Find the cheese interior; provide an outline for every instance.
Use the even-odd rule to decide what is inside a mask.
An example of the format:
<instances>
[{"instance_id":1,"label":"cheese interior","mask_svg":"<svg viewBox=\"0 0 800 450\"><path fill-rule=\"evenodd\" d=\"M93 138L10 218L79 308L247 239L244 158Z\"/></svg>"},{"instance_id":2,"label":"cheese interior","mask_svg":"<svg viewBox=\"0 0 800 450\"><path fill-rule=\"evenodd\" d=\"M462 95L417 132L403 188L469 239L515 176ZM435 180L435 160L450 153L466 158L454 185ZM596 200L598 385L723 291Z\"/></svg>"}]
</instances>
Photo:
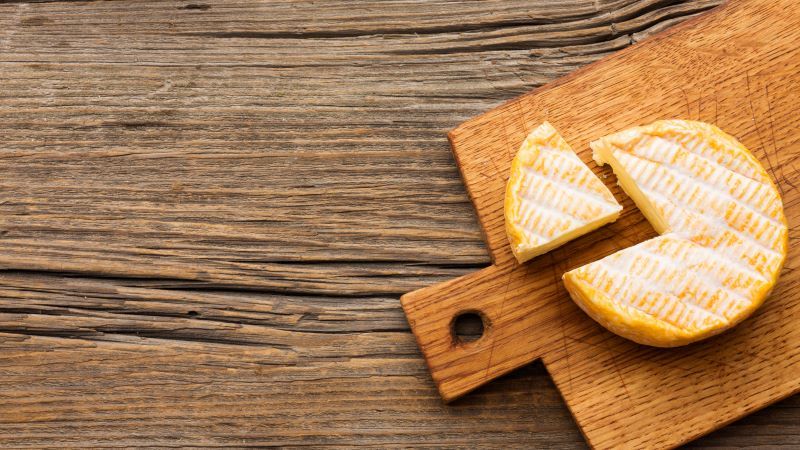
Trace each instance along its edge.
<instances>
[{"instance_id":1,"label":"cheese interior","mask_svg":"<svg viewBox=\"0 0 800 450\"><path fill-rule=\"evenodd\" d=\"M788 231L779 194L765 170L743 145L714 126L699 122L672 120L626 130L591 143L597 164L611 164L621 186L661 236L644 242L564 274L565 285L576 303L598 322L617 334L643 344L668 347L687 344L724 331L750 315L764 300L776 281L787 253Z\"/></svg>"},{"instance_id":2,"label":"cheese interior","mask_svg":"<svg viewBox=\"0 0 800 450\"><path fill-rule=\"evenodd\" d=\"M621 208L609 190L580 159L551 125L546 122L530 133L522 144L512 163L511 174L507 185L505 201L505 219L507 235L513 252L520 263L546 252L618 218Z\"/></svg>"}]
</instances>

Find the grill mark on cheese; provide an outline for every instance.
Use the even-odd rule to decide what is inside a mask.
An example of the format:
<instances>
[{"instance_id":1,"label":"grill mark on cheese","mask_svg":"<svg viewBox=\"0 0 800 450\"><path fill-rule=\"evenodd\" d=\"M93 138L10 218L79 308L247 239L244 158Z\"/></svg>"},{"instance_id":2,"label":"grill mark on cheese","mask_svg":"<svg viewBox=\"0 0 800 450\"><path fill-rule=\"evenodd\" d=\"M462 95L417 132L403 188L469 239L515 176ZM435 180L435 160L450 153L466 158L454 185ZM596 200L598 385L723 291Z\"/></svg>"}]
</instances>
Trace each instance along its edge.
<instances>
[{"instance_id":1,"label":"grill mark on cheese","mask_svg":"<svg viewBox=\"0 0 800 450\"><path fill-rule=\"evenodd\" d=\"M653 280L636 276L618 269L612 265L607 264L594 268L593 272L595 276L585 280L597 288L602 294L611 299L621 301L625 304L646 314L657 320L663 321L682 330L691 330L697 328L698 324L706 324L710 321L721 323L723 319L691 303L687 302L668 292L652 289L650 285ZM638 295L644 291L648 295ZM619 283L613 283L616 279Z\"/></svg>"},{"instance_id":2,"label":"grill mark on cheese","mask_svg":"<svg viewBox=\"0 0 800 450\"><path fill-rule=\"evenodd\" d=\"M643 266L652 266L653 273L668 268L672 271L668 275L673 278L678 274L685 272L685 276L683 280L677 280L678 283L700 283L695 287L702 289L713 287L717 291L722 290L735 301L750 303L744 294L734 291L724 285L723 280L719 278L719 271L711 270L703 270L707 265L703 262L692 263L683 259L682 263L686 263L695 270L702 270L707 277L706 279L701 279L697 275L687 271L687 267L682 267L676 264L675 260L663 254L658 253L662 248L651 250L646 244L637 249L639 258L629 258L628 269L634 272L642 270ZM636 266L636 262L640 263L642 266ZM659 243L660 248L661 241L654 241ZM680 285L685 288L687 285ZM656 274L655 278L659 278Z\"/></svg>"},{"instance_id":3,"label":"grill mark on cheese","mask_svg":"<svg viewBox=\"0 0 800 450\"><path fill-rule=\"evenodd\" d=\"M773 248L759 240L751 234L747 234L747 230L743 231L732 227L727 221L722 220L717 216L713 215L713 211L702 210L696 211L687 211L687 208L694 206L687 203L674 201L665 195L654 190L642 188L642 191L646 193L651 199L660 200L662 208L666 205L674 207L678 212L669 216L668 221L671 225L676 224L680 224L680 221L685 220L687 216L693 219L701 218L721 228L724 228L743 240L750 242L761 250L770 253L777 253ZM676 230L687 230L687 228L681 228L675 227Z\"/></svg>"},{"instance_id":4,"label":"grill mark on cheese","mask_svg":"<svg viewBox=\"0 0 800 450\"><path fill-rule=\"evenodd\" d=\"M679 294L683 293L669 288L666 283L658 281L658 275L670 277L674 281L678 275L670 273L664 268L655 267L654 263L650 265L651 271L649 275L640 275L633 271L625 271L612 264L605 267L618 274L627 274L628 282L623 287L635 297L640 304L646 304L654 292L660 294L661 303L656 299L653 309L662 312L667 309L672 313L676 313L679 315L671 317L670 323L682 329L690 330L698 326L698 322L705 324L710 320L722 323L728 319L705 308L693 301L686 301L687 297ZM689 287L683 283L681 291L685 290ZM629 283L633 280L638 283L635 287ZM646 295L639 295L644 291Z\"/></svg>"},{"instance_id":5,"label":"grill mark on cheese","mask_svg":"<svg viewBox=\"0 0 800 450\"><path fill-rule=\"evenodd\" d=\"M717 333L736 324L758 307L775 282L786 256L788 231L779 194L763 167L739 142L711 125L686 121L661 121L648 126L629 129L593 142L594 158L600 164L611 164L621 184L649 219L657 222L662 235L569 272L563 277L570 293L580 306L602 324L616 333L645 344L664 346L683 345ZM631 316L627 306L649 314L650 319Z\"/></svg>"},{"instance_id":6,"label":"grill mark on cheese","mask_svg":"<svg viewBox=\"0 0 800 450\"><path fill-rule=\"evenodd\" d=\"M750 247L747 247L747 243L742 241L740 237L728 231L720 234L711 236L707 235L696 235L691 237L690 240L696 243L714 253L720 253L720 259L724 261L729 265L742 267L752 269L749 273L764 281L768 281L768 279L764 274L768 272L777 271L781 261L781 256L770 257L757 253L758 249ZM724 260L722 256L726 257Z\"/></svg>"},{"instance_id":7,"label":"grill mark on cheese","mask_svg":"<svg viewBox=\"0 0 800 450\"><path fill-rule=\"evenodd\" d=\"M564 212L577 219L587 221L601 214L606 214L613 211L616 205L608 202L596 196L581 190L572 185L561 183L543 176L539 173L525 169L526 180L531 180L523 191L522 199L534 202L538 205L547 205L555 210L559 204L564 208ZM569 202L569 197L577 197L581 202ZM538 184L532 180L538 180Z\"/></svg>"},{"instance_id":8,"label":"grill mark on cheese","mask_svg":"<svg viewBox=\"0 0 800 450\"><path fill-rule=\"evenodd\" d=\"M717 271L704 270L704 264L694 265L692 269L701 271L708 277L704 279L676 264L674 260L654 252L647 250L646 245L639 249L648 263L669 267L670 271L668 276L674 280L679 274L686 274L681 284L682 289L691 289L695 298L699 298L703 304L697 302L698 306L711 310L717 315L729 319L731 315L729 313L731 309L750 304L750 300L744 295L725 286ZM710 309L714 305L725 304L719 308ZM637 266L631 265L631 270L636 272ZM718 293L724 293L724 298L717 297ZM655 279L660 278L655 275ZM673 289L672 293L676 293Z\"/></svg>"},{"instance_id":9,"label":"grill mark on cheese","mask_svg":"<svg viewBox=\"0 0 800 450\"><path fill-rule=\"evenodd\" d=\"M551 125L544 123L530 133L521 146L512 164L511 174L507 187L505 209L506 229L514 254L521 263L558 245L616 219L621 208L608 189L574 153Z\"/></svg>"},{"instance_id":10,"label":"grill mark on cheese","mask_svg":"<svg viewBox=\"0 0 800 450\"><path fill-rule=\"evenodd\" d=\"M525 218L520 224L530 233L538 237L541 242L545 242L550 240L557 234L569 229L580 225L577 219L545 205L536 205L535 207L529 203L523 203L520 209L526 212L521 215Z\"/></svg>"},{"instance_id":11,"label":"grill mark on cheese","mask_svg":"<svg viewBox=\"0 0 800 450\"><path fill-rule=\"evenodd\" d=\"M579 193L601 203L615 203L615 199L604 185L600 184L594 175L577 156L571 157L563 155L568 152L574 155L570 150L539 149L536 159L528 166L522 168L525 176L534 176L557 183L572 192Z\"/></svg>"},{"instance_id":12,"label":"grill mark on cheese","mask_svg":"<svg viewBox=\"0 0 800 450\"><path fill-rule=\"evenodd\" d=\"M651 240L642 243L643 249L655 255L656 253L649 248L657 242L661 257L682 261L689 269L702 272L720 283L720 286L744 298L753 293L753 288L763 286L767 280L757 272L739 264L726 264L729 260L711 249L673 235L669 234L663 236L661 241ZM747 277L745 281L741 281L742 277Z\"/></svg>"},{"instance_id":13,"label":"grill mark on cheese","mask_svg":"<svg viewBox=\"0 0 800 450\"><path fill-rule=\"evenodd\" d=\"M681 121L663 121L663 130L674 134L674 138L680 142L685 149L703 158L711 164L723 166L755 181L769 184L770 180L760 164L750 153L747 149L734 139L730 137L720 137L722 132L716 127L705 124L701 126L682 126L676 123Z\"/></svg>"},{"instance_id":14,"label":"grill mark on cheese","mask_svg":"<svg viewBox=\"0 0 800 450\"><path fill-rule=\"evenodd\" d=\"M698 298L706 293L707 287L700 283L692 282L691 278L681 277L672 268L660 267L654 267L659 263L655 261L648 255L639 255L638 261L649 265L653 269L649 275L640 274L634 266L633 270L629 267L627 272L632 277L650 289L667 295L681 303L692 307L686 311L700 311L720 321L728 321L723 310L722 314L717 310L729 307L731 302L708 295ZM690 329L696 326L697 313L683 317L674 324L684 329ZM626 273L623 269L619 269L611 264L611 269L621 273ZM648 295L641 296L643 301L647 301ZM675 285L667 284L674 281ZM694 300L687 302L686 298ZM725 305L719 306L722 301Z\"/></svg>"},{"instance_id":15,"label":"grill mark on cheese","mask_svg":"<svg viewBox=\"0 0 800 450\"><path fill-rule=\"evenodd\" d=\"M773 195L772 185L768 182L757 181L727 167L713 163L686 149L668 138L659 136L648 136L647 144L632 147L638 156L661 164L694 180L705 187L733 199L744 201L751 210L779 225L782 207L778 198ZM754 200L768 201L770 205L765 205ZM769 215L761 209L766 207L770 210Z\"/></svg>"},{"instance_id":16,"label":"grill mark on cheese","mask_svg":"<svg viewBox=\"0 0 800 450\"><path fill-rule=\"evenodd\" d=\"M696 243L723 254L729 258L725 262L730 265L738 265L766 279L762 274L777 269L780 265L784 255L772 249L766 250L762 245L751 238L743 235L727 227L721 227L718 222L712 217L680 210L681 219L675 229L693 229L694 233L688 238ZM657 209L663 210L666 205L673 205L665 201L663 196L650 192L649 194Z\"/></svg>"},{"instance_id":17,"label":"grill mark on cheese","mask_svg":"<svg viewBox=\"0 0 800 450\"><path fill-rule=\"evenodd\" d=\"M740 208L744 208L774 225L782 225L779 220L763 211L764 205L753 200L770 201L769 209L774 209L772 200L773 194L769 187L763 184L755 182L734 172L727 172L732 176L720 181L721 174L716 171L711 172L704 181L701 177L704 174L698 171L691 173L691 169L675 164L675 161L665 161L654 155L649 154L633 153L620 149L614 151L614 155L618 160L621 155L639 159L648 164L652 170L662 170L659 174L660 178L664 177L666 172L687 182L694 183L696 189L702 189L707 193L719 197L723 197L730 202L743 202L735 205ZM743 193L737 189L744 183L731 177L740 177L749 181L748 186ZM659 184L654 180L648 180L650 185ZM777 208L778 214L781 208ZM726 192L725 188L729 188Z\"/></svg>"},{"instance_id":18,"label":"grill mark on cheese","mask_svg":"<svg viewBox=\"0 0 800 450\"><path fill-rule=\"evenodd\" d=\"M672 295L680 299L695 299L688 302L705 310L721 319L725 319L724 312L720 311L712 305L723 303L722 310L728 308L735 303L739 306L742 302L749 304L748 300L736 294L721 297L717 295L719 291L713 290L709 283L691 274L684 275L685 269L680 268L677 264L660 255L646 250L646 246L640 244L618 253L616 257L610 260L607 266L621 273L626 273L656 288L662 292Z\"/></svg>"}]
</instances>

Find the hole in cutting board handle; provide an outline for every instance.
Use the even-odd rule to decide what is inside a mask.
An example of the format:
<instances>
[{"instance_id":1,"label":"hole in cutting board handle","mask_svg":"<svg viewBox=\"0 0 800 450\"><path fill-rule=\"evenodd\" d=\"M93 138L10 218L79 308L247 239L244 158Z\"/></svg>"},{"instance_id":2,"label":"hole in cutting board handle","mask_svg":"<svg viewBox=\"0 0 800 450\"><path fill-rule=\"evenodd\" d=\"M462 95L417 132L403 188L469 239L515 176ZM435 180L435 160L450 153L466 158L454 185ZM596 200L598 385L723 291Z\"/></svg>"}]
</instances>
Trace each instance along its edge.
<instances>
[{"instance_id":1,"label":"hole in cutting board handle","mask_svg":"<svg viewBox=\"0 0 800 450\"><path fill-rule=\"evenodd\" d=\"M453 340L456 345L473 344L486 335L490 325L487 317L479 311L475 310L469 310L461 312L454 317L451 323L451 332Z\"/></svg>"}]
</instances>

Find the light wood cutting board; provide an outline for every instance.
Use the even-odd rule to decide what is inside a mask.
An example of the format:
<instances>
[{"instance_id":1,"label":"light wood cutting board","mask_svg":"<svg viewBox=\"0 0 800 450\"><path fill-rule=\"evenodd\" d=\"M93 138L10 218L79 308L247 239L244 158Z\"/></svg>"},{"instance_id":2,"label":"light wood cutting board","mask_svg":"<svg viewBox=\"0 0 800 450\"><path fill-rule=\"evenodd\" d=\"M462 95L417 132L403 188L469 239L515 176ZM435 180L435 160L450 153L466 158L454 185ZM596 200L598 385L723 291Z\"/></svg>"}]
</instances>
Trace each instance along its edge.
<instances>
[{"instance_id":1,"label":"light wood cutting board","mask_svg":"<svg viewBox=\"0 0 800 450\"><path fill-rule=\"evenodd\" d=\"M449 401L519 366L542 359L588 442L595 448L662 448L684 443L800 390L800 272L800 251L797 245L800 235L800 73L800 10L795 0L732 1L710 13L621 52L467 122L449 133L454 153L484 231L494 264L484 270L403 296L402 304L443 399ZM674 349L647 348L616 336L596 324L571 301L560 279L564 272L657 235L629 199L617 186L611 170L592 163L588 142L611 132L665 118L695 119L713 123L738 138L751 149L773 177L781 191L790 228L790 253L778 285L763 307L734 330L701 343ZM545 119L551 122L595 172L601 175L625 208L620 220L521 266L513 258L504 232L503 197L511 160L526 134ZM476 312L484 318L485 334L475 342L460 344L451 331L454 318L464 312Z\"/></svg>"}]
</instances>

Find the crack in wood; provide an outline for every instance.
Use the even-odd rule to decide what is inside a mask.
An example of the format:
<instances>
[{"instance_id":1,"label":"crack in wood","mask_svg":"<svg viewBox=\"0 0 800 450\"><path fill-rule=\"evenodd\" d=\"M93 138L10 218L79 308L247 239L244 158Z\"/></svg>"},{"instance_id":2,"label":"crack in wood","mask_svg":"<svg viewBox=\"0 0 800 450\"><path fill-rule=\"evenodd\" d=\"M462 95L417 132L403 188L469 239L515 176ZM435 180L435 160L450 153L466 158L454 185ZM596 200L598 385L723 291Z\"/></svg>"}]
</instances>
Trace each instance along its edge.
<instances>
[{"instance_id":1,"label":"crack in wood","mask_svg":"<svg viewBox=\"0 0 800 450\"><path fill-rule=\"evenodd\" d=\"M486 446L575 447L583 440L540 363L518 370L452 406L441 406L397 300L399 294L490 265L473 212L445 141L445 131L517 94L549 81L719 2L656 0L595 0L476 2L359 1L355 2L250 1L32 2L0 2L0 27L14 34L0 40L3 185L0 191L0 266L0 324L0 445L11 447L78 446L366 446L371 447ZM792 434L754 433L748 425L713 440L718 444L790 441ZM612 23L621 37L608 41ZM777 412L759 420L781 421ZM428 54L392 52L434 49Z\"/></svg>"}]
</instances>

